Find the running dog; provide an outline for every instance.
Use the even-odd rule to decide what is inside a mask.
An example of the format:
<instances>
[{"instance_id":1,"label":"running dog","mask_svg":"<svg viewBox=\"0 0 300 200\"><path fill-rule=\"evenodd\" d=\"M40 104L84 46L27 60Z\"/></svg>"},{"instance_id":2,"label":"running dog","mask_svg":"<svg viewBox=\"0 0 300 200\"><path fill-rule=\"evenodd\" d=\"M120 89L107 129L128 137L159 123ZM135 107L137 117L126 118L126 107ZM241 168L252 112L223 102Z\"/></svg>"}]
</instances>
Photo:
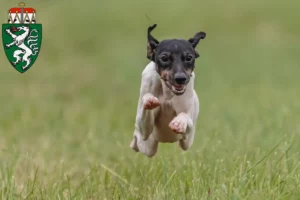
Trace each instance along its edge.
<instances>
[{"instance_id":1,"label":"running dog","mask_svg":"<svg viewBox=\"0 0 300 200\"><path fill-rule=\"evenodd\" d=\"M201 39L206 37L206 32L199 32L192 38L188 40L180 39L168 39L160 42L151 35L151 31L156 27L156 23L148 28L147 58L151 61L142 72L142 77L135 126L135 129L130 147L137 152L141 152L150 158L156 154L158 147L158 143L171 143L178 142L182 150L186 150L190 148L193 143L196 123L199 112L199 101L196 93L194 89L194 83L195 75L194 71L195 65L195 59L199 57L196 47Z\"/></svg>"}]
</instances>

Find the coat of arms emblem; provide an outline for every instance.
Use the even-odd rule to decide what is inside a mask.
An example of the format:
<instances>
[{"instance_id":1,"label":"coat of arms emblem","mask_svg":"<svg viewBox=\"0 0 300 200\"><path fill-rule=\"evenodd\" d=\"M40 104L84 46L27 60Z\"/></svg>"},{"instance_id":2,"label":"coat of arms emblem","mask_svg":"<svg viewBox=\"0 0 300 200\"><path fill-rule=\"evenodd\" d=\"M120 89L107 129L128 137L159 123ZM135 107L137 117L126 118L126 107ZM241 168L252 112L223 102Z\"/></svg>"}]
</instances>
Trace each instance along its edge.
<instances>
[{"instance_id":1,"label":"coat of arms emblem","mask_svg":"<svg viewBox=\"0 0 300 200\"><path fill-rule=\"evenodd\" d=\"M8 23L2 25L2 37L4 49L7 57L9 61L15 69L21 73L26 72L35 62L39 54L41 46L42 38L42 25L36 23L36 10L33 8L26 8L25 3L21 2L18 7L13 8L9 9L8 14Z\"/></svg>"}]
</instances>

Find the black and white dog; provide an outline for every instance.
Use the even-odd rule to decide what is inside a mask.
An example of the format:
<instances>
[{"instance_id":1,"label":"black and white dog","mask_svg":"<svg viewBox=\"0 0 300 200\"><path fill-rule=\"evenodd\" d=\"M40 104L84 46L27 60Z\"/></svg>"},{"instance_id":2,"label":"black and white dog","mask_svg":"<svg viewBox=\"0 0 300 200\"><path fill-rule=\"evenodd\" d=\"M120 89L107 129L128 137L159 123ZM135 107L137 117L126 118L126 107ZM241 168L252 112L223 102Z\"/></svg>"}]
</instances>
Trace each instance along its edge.
<instances>
[{"instance_id":1,"label":"black and white dog","mask_svg":"<svg viewBox=\"0 0 300 200\"><path fill-rule=\"evenodd\" d=\"M135 129L133 139L130 146L133 150L138 151L150 157L156 154L159 142L164 143L171 143L179 141L179 146L184 150L189 149L193 142L195 131L195 126L199 111L199 101L196 93L194 89L194 81L195 77L194 70L195 59L199 57L196 47L201 39L206 38L206 32L198 32L194 37L188 40L180 39L168 39L160 42L151 35L151 31L156 27L156 23L148 28L148 35L147 58L152 61L146 67L142 73L142 78L136 118Z\"/></svg>"}]
</instances>

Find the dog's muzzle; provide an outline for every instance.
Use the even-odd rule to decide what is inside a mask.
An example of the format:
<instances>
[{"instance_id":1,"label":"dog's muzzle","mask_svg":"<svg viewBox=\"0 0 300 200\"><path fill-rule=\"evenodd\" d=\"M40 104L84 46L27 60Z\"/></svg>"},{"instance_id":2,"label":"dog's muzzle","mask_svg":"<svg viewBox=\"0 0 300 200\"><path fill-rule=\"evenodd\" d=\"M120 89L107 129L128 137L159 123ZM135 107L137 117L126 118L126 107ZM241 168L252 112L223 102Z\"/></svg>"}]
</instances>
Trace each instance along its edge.
<instances>
[{"instance_id":1,"label":"dog's muzzle","mask_svg":"<svg viewBox=\"0 0 300 200\"><path fill-rule=\"evenodd\" d=\"M179 95L177 96L184 94L184 93L186 89L186 85L184 84L177 84L173 85L167 81L165 79L164 81L166 85L171 91L173 93L176 95Z\"/></svg>"}]
</instances>

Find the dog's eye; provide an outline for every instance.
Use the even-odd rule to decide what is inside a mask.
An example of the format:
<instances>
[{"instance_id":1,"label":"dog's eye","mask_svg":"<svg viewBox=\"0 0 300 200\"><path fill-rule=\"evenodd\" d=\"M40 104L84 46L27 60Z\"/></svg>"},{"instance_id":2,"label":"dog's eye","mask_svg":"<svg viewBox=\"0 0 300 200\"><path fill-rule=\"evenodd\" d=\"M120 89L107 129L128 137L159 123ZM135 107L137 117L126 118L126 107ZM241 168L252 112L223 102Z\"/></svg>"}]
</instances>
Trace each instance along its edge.
<instances>
[{"instance_id":1,"label":"dog's eye","mask_svg":"<svg viewBox=\"0 0 300 200\"><path fill-rule=\"evenodd\" d=\"M168 56L164 55L163 54L160 58L161 61L164 62L168 62L169 60Z\"/></svg>"},{"instance_id":2,"label":"dog's eye","mask_svg":"<svg viewBox=\"0 0 300 200\"><path fill-rule=\"evenodd\" d=\"M191 62L193 58L191 55L188 55L186 58L187 63L188 62Z\"/></svg>"}]
</instances>

